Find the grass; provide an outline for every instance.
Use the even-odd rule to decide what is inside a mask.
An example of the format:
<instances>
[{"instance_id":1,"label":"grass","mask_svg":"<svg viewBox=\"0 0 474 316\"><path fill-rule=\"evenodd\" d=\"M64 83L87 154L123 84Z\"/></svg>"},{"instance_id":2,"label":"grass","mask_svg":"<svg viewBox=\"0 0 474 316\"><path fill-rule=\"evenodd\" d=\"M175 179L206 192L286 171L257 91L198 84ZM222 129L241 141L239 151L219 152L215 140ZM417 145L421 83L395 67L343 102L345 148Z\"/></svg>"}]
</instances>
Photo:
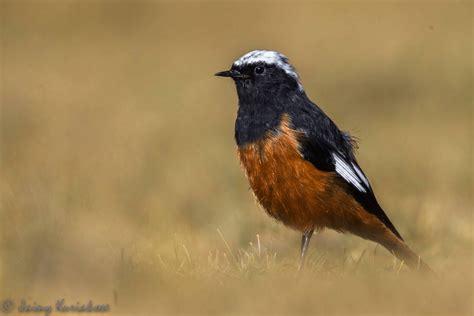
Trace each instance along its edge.
<instances>
[{"instance_id":1,"label":"grass","mask_svg":"<svg viewBox=\"0 0 474 316\"><path fill-rule=\"evenodd\" d=\"M176 244L174 255L167 256L157 253L147 257L148 262L136 261L134 254L125 255L118 271L118 284L116 290L116 305L124 308L124 312L152 314L158 311L164 314L245 314L256 315L267 314L286 315L314 313L333 314L379 314L402 315L429 314L468 314L472 305L472 293L464 291L473 284L470 276L444 272L435 277L430 277L405 270L404 264L386 254L379 253L377 247L372 245L356 255L346 251L338 257L329 255L325 252L314 252L310 254L305 269L299 273L297 256L281 257L257 237L244 248L232 249L224 238L221 247L201 256L193 256L184 244ZM457 266L467 268L468 262L458 262Z\"/></svg>"},{"instance_id":2,"label":"grass","mask_svg":"<svg viewBox=\"0 0 474 316\"><path fill-rule=\"evenodd\" d=\"M277 5L240 3L193 3L77 1L1 1L1 6L0 215L0 300L6 297L52 304L57 299L111 304L111 314L139 315L204 314L252 315L427 315L468 315L473 313L472 122L472 4L468 2L419 2L415 3L355 2L281 3ZM237 56L256 48L277 49L288 55L299 72L307 93L343 128L360 139L358 158L382 205L406 241L439 275L430 279L410 271L383 248L359 238L326 230L313 236L305 271L297 272L301 236L269 218L254 201L236 158L233 131L237 100L233 85L211 75L226 68Z\"/></svg>"}]
</instances>

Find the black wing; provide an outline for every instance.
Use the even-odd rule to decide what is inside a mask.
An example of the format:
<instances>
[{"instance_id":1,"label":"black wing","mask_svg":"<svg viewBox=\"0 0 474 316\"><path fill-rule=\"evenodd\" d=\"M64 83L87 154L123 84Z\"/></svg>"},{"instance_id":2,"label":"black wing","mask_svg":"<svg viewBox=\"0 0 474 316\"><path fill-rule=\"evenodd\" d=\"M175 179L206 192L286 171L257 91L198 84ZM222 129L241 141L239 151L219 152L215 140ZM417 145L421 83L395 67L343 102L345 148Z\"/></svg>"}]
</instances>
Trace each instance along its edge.
<instances>
[{"instance_id":1,"label":"black wing","mask_svg":"<svg viewBox=\"0 0 474 316\"><path fill-rule=\"evenodd\" d=\"M292 116L293 126L304 134L300 141L302 156L320 170L331 172L335 172L347 185L348 191L367 211L374 215L384 223L398 238L403 239L388 217L378 203L368 180L360 167L356 161L353 148L355 143L352 137L347 133L341 132L333 122L316 105L313 111L308 111L300 112L298 116Z\"/></svg>"}]
</instances>

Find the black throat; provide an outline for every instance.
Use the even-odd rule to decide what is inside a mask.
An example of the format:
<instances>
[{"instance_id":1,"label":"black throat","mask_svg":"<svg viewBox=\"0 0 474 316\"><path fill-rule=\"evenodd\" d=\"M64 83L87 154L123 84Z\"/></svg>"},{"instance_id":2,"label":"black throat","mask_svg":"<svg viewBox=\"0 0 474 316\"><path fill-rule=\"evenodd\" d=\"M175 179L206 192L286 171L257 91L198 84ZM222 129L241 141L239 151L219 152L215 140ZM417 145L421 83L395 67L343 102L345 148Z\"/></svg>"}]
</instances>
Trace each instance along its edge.
<instances>
[{"instance_id":1,"label":"black throat","mask_svg":"<svg viewBox=\"0 0 474 316\"><path fill-rule=\"evenodd\" d=\"M251 105L247 104L240 104L235 125L235 138L238 146L242 146L262 139L268 132L277 131L280 123L280 118L283 113L283 109L265 109L259 104L255 104Z\"/></svg>"},{"instance_id":2,"label":"black throat","mask_svg":"<svg viewBox=\"0 0 474 316\"><path fill-rule=\"evenodd\" d=\"M235 127L235 139L239 147L259 140L266 136L269 132L277 132L281 121L282 114L287 113L291 114L294 108L295 103L299 103L305 96L304 92L288 86L283 86L279 89L275 91L259 91L251 90L243 84L237 83L237 88L239 99L239 107Z\"/></svg>"}]
</instances>

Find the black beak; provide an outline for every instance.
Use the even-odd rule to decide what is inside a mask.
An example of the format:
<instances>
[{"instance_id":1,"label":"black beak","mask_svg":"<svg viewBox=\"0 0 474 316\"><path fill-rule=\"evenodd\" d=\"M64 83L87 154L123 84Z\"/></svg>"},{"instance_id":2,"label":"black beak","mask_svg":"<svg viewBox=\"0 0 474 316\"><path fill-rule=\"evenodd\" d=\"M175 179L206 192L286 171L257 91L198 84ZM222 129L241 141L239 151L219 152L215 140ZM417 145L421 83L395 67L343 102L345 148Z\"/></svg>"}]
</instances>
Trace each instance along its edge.
<instances>
[{"instance_id":1,"label":"black beak","mask_svg":"<svg viewBox=\"0 0 474 316\"><path fill-rule=\"evenodd\" d=\"M249 75L241 74L239 71L235 70L226 70L228 71L224 71L216 73L215 76L228 77L230 77L236 79L240 78L241 79L249 78L250 77Z\"/></svg>"}]
</instances>

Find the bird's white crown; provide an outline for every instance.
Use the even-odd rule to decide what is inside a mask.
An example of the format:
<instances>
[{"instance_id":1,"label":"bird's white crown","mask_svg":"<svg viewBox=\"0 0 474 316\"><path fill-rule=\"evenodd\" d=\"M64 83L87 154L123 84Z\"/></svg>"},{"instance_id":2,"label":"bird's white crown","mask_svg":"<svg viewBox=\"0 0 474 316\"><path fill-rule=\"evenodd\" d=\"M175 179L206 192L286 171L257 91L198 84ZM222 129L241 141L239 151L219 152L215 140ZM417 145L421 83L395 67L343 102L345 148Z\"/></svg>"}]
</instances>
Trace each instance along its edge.
<instances>
[{"instance_id":1,"label":"bird's white crown","mask_svg":"<svg viewBox=\"0 0 474 316\"><path fill-rule=\"evenodd\" d=\"M288 63L288 58L284 55L280 53L275 51L259 50L254 50L242 56L233 63L234 66L240 66L248 64L267 63L265 64L275 65L283 70L290 76L297 80L299 83L299 77L292 65Z\"/></svg>"}]
</instances>

